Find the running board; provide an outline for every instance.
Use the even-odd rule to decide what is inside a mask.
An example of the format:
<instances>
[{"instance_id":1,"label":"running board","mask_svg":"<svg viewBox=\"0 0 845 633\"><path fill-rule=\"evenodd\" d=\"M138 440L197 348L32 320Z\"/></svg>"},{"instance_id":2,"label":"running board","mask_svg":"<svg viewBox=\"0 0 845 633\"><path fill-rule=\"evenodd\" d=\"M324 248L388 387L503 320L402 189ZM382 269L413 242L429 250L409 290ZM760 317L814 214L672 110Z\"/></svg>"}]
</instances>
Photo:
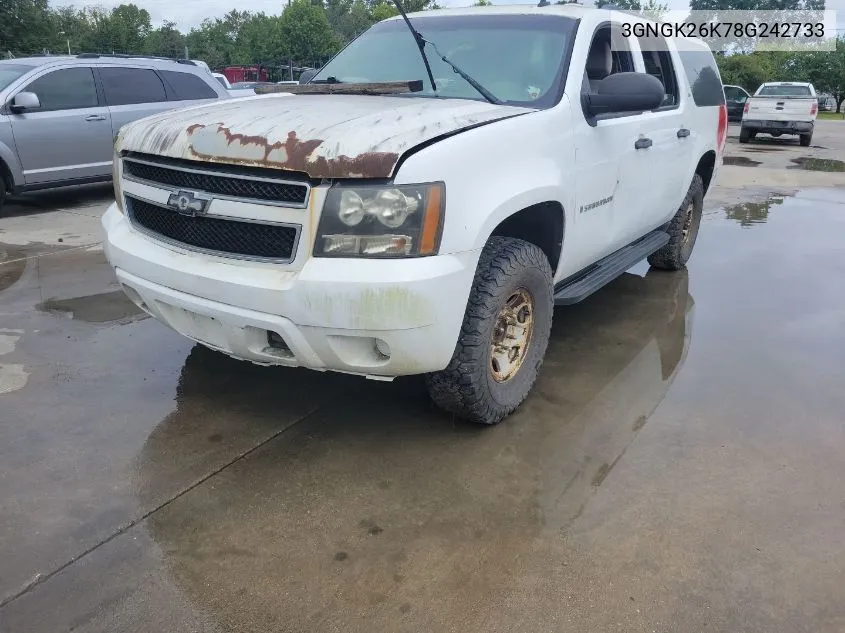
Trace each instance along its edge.
<instances>
[{"instance_id":1,"label":"running board","mask_svg":"<svg viewBox=\"0 0 845 633\"><path fill-rule=\"evenodd\" d=\"M600 260L584 271L564 281L555 288L554 305L570 305L580 302L662 247L669 242L670 237L665 231L658 229Z\"/></svg>"}]
</instances>

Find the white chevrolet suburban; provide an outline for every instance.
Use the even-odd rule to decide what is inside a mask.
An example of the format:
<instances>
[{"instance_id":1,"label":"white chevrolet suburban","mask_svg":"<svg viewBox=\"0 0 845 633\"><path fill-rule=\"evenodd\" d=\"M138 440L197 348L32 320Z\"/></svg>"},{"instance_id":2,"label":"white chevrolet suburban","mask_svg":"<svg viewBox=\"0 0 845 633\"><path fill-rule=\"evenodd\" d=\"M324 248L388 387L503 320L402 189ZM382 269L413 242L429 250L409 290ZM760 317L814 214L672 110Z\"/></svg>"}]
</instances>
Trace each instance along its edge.
<instances>
[{"instance_id":1,"label":"white chevrolet suburban","mask_svg":"<svg viewBox=\"0 0 845 633\"><path fill-rule=\"evenodd\" d=\"M425 374L432 399L445 410L479 423L496 424L517 408L531 390L546 350L555 306L577 303L645 257L654 268L673 270L685 266L697 238L704 196L720 167L728 127L722 83L711 52L702 44L621 36L620 24L641 19L622 13L569 5L541 7L495 7L433 11L385 20L363 33L298 89L309 94L263 95L151 117L122 128L115 148L115 202L104 215L105 251L126 294L144 310L187 337L226 354L260 364L298 366L389 380L402 375Z\"/></svg>"},{"instance_id":2,"label":"white chevrolet suburban","mask_svg":"<svg viewBox=\"0 0 845 633\"><path fill-rule=\"evenodd\" d=\"M742 118L739 141L745 144L759 133L766 133L776 137L786 134L799 136L800 145L805 147L811 144L814 126L818 111L818 99L812 84L800 82L769 82L761 85L752 97L745 102Z\"/></svg>"}]
</instances>

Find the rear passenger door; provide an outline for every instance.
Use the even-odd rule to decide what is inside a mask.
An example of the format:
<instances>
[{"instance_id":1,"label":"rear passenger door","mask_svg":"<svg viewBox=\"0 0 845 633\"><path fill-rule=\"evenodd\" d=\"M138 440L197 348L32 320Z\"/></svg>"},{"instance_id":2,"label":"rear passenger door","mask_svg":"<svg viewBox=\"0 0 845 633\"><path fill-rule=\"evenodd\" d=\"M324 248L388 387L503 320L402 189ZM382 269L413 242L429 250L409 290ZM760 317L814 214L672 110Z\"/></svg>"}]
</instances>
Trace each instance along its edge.
<instances>
[{"instance_id":1,"label":"rear passenger door","mask_svg":"<svg viewBox=\"0 0 845 633\"><path fill-rule=\"evenodd\" d=\"M35 93L40 101L40 109L10 114L9 118L27 185L40 184L77 179L100 178L111 174L113 149L109 110L102 104L91 67L74 66L46 71L20 90Z\"/></svg>"},{"instance_id":2,"label":"rear passenger door","mask_svg":"<svg viewBox=\"0 0 845 633\"><path fill-rule=\"evenodd\" d=\"M101 65L98 69L107 106L111 115L111 130L113 137L116 137L120 128L130 122L175 107L168 99L163 81L153 68Z\"/></svg>"},{"instance_id":3,"label":"rear passenger door","mask_svg":"<svg viewBox=\"0 0 845 633\"><path fill-rule=\"evenodd\" d=\"M665 93L663 103L658 109L642 115L652 142L652 160L649 177L651 188L649 203L645 206L643 219L649 230L667 222L677 210L684 198L690 184L687 180L693 149L691 107L681 93L681 85L672 52L666 39L661 37L637 38L645 72L657 78L663 84Z\"/></svg>"}]
</instances>

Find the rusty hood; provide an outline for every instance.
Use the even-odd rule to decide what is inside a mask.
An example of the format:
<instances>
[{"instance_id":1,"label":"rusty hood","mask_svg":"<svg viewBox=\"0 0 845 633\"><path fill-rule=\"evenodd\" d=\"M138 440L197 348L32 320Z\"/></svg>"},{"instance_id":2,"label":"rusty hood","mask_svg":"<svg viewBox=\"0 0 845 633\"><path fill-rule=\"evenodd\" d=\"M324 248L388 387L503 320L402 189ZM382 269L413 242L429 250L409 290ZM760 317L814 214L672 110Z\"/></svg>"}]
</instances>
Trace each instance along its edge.
<instances>
[{"instance_id":1,"label":"rusty hood","mask_svg":"<svg viewBox=\"0 0 845 633\"><path fill-rule=\"evenodd\" d=\"M280 94L220 102L155 115L124 126L118 136L116 149L184 159L264 167L303 172L314 178L371 178L390 177L403 153L422 143L477 125L532 111L524 108L468 100L345 95L290 95Z\"/></svg>"}]
</instances>

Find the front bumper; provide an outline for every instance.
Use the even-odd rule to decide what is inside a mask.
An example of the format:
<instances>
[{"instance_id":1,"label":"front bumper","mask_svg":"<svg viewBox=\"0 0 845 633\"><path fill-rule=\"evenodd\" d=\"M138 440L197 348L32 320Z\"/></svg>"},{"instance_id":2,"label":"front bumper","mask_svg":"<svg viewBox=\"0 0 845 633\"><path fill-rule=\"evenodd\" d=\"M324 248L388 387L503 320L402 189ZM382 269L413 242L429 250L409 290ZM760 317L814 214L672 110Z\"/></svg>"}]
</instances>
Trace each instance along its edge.
<instances>
[{"instance_id":1,"label":"front bumper","mask_svg":"<svg viewBox=\"0 0 845 633\"><path fill-rule=\"evenodd\" d=\"M742 127L756 132L768 133L777 132L785 134L805 134L813 131L814 123L805 121L774 121L747 119L742 121Z\"/></svg>"},{"instance_id":2,"label":"front bumper","mask_svg":"<svg viewBox=\"0 0 845 633\"><path fill-rule=\"evenodd\" d=\"M186 337L237 358L261 364L297 366L380 377L425 373L445 368L454 352L480 251L405 260L372 260L307 258L301 269L259 262L232 260L185 250L157 241L133 229L126 217L113 204L103 217L105 253L128 297L150 314Z\"/></svg>"}]
</instances>

